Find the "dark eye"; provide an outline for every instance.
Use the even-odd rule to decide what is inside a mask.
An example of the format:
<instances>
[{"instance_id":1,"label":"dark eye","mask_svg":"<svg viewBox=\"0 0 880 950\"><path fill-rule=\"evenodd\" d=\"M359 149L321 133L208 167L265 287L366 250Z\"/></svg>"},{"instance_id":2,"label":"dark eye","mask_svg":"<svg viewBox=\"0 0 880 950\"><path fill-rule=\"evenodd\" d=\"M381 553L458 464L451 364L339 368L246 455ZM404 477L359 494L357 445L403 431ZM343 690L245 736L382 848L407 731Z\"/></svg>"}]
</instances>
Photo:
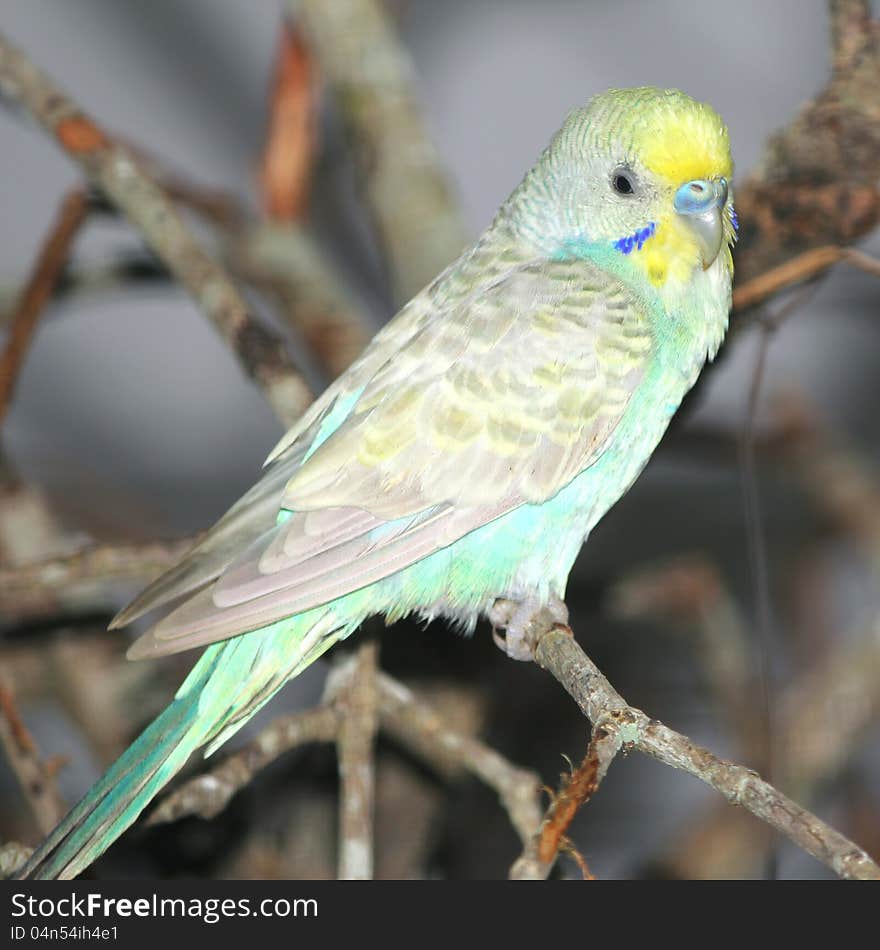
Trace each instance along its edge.
<instances>
[{"instance_id":1,"label":"dark eye","mask_svg":"<svg viewBox=\"0 0 880 950\"><path fill-rule=\"evenodd\" d=\"M617 194L626 196L634 194L635 190L635 182L632 173L624 169L616 169L612 174L611 183L614 190Z\"/></svg>"}]
</instances>

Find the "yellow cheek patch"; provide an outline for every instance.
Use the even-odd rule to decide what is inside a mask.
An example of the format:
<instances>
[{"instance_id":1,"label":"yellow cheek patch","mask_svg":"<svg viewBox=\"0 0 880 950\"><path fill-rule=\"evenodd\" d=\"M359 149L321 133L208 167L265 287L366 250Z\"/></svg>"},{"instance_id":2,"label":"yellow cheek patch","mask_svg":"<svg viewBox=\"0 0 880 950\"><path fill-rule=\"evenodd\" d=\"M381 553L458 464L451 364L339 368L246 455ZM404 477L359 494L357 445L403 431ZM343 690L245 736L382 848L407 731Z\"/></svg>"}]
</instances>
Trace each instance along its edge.
<instances>
[{"instance_id":1,"label":"yellow cheek patch","mask_svg":"<svg viewBox=\"0 0 880 950\"><path fill-rule=\"evenodd\" d=\"M722 176L730 179L732 172L728 131L714 111L701 104L695 104L693 108L682 110L664 110L655 121L646 123L639 129L638 140L634 143L642 163L651 172L666 179L673 186L692 180Z\"/></svg>"},{"instance_id":2,"label":"yellow cheek patch","mask_svg":"<svg viewBox=\"0 0 880 950\"><path fill-rule=\"evenodd\" d=\"M699 248L696 241L685 226L673 216L658 223L654 234L642 250L632 255L633 263L642 269L648 279L654 286L661 287L669 281L685 281L690 279L694 269L699 263Z\"/></svg>"}]
</instances>

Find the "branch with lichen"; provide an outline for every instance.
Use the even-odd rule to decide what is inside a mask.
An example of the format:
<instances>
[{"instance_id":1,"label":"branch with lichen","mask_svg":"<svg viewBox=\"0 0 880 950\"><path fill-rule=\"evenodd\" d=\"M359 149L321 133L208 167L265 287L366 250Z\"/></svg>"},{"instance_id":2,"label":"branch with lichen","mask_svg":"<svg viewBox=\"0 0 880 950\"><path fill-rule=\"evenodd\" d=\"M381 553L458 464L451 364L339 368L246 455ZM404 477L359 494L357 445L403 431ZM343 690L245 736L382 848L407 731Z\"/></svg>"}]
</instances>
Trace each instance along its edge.
<instances>
[{"instance_id":1,"label":"branch with lichen","mask_svg":"<svg viewBox=\"0 0 880 950\"><path fill-rule=\"evenodd\" d=\"M824 637L831 645L780 693L774 724L774 769L787 788L795 790L799 798L809 801L818 789L838 776L880 713L880 619L844 637ZM744 751L753 757L758 749L753 739L758 724L745 656L745 631L735 606L712 566L696 559L630 577L615 587L610 603L616 615L662 617L698 631L711 684ZM875 569L880 562L880 495L876 473L867 461L821 425L804 400L789 395L777 408L765 447L786 469L827 523L864 553ZM735 810L718 806L689 824L653 864L680 878L740 877L757 867L773 845L768 831Z\"/></svg>"},{"instance_id":2,"label":"branch with lichen","mask_svg":"<svg viewBox=\"0 0 880 950\"><path fill-rule=\"evenodd\" d=\"M844 878L880 880L880 867L859 847L811 813L784 795L753 771L722 759L639 710L627 704L575 641L570 628L558 625L548 611L538 611L529 624L527 638L537 663L555 677L572 697L592 724L594 741L602 741L603 762L609 762L624 748L642 752L669 766L688 772L719 792L732 804L740 805ZM553 862L528 863L524 863L535 878L545 876ZM519 865L514 865L513 873L526 876Z\"/></svg>"}]
</instances>

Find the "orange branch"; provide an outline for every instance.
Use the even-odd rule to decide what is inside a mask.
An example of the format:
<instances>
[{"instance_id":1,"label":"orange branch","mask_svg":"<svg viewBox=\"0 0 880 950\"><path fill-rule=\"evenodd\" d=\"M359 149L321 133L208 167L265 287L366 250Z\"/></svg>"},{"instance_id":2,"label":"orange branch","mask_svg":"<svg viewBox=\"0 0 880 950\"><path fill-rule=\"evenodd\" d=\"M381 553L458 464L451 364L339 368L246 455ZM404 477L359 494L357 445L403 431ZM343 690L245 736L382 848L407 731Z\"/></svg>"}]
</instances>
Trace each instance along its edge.
<instances>
[{"instance_id":1,"label":"orange branch","mask_svg":"<svg viewBox=\"0 0 880 950\"><path fill-rule=\"evenodd\" d=\"M264 211L271 220L290 221L303 217L307 208L316 144L314 63L299 29L285 22L282 28L270 101L269 125L261 162L260 183Z\"/></svg>"},{"instance_id":2,"label":"orange branch","mask_svg":"<svg viewBox=\"0 0 880 950\"><path fill-rule=\"evenodd\" d=\"M86 219L89 205L88 195L82 188L68 194L63 200L52 228L39 254L30 277L16 305L5 349L0 357L0 421L1 423L10 405L17 380L23 365L41 315L54 290L68 260L73 240Z\"/></svg>"}]
</instances>

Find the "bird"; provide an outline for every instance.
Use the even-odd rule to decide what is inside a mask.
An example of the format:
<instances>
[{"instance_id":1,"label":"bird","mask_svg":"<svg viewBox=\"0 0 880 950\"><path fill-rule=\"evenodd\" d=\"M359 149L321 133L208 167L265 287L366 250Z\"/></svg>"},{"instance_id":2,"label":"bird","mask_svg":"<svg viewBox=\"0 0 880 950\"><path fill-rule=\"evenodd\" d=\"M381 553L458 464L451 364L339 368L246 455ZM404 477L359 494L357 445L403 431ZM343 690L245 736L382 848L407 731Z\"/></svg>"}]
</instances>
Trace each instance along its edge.
<instances>
[{"instance_id":1,"label":"bird","mask_svg":"<svg viewBox=\"0 0 880 950\"><path fill-rule=\"evenodd\" d=\"M441 618L467 633L486 617L511 658L531 659L525 626L537 608L566 623L565 591L570 569L592 529L638 477L703 366L715 357L728 327L736 231L729 132L714 108L678 90L640 87L606 90L573 110L482 235L378 332L361 356L320 396L270 453L259 480L184 557L112 620L116 629L159 607L167 611L128 651L129 658L153 658L197 647L206 648L170 703L60 822L18 872L19 878L76 877L112 844L199 748L208 756L232 736L289 681L371 616Z\"/></svg>"}]
</instances>

